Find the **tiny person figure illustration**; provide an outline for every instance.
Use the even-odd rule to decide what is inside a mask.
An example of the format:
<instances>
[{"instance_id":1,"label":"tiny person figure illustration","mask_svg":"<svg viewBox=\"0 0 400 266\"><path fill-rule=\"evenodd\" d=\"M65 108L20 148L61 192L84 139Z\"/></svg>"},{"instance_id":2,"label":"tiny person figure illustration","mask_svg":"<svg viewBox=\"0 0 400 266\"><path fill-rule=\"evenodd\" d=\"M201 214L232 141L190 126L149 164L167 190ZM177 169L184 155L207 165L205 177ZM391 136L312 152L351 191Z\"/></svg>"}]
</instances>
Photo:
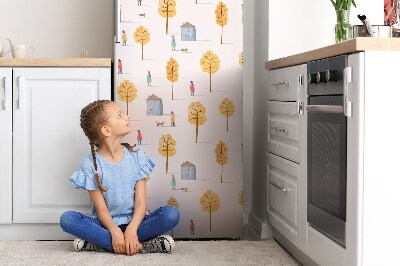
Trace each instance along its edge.
<instances>
[{"instance_id":1,"label":"tiny person figure illustration","mask_svg":"<svg viewBox=\"0 0 400 266\"><path fill-rule=\"evenodd\" d=\"M192 220L190 220L190 227L189 225L190 229L190 234L193 235L194 235L195 227L194 221Z\"/></svg>"},{"instance_id":2,"label":"tiny person figure illustration","mask_svg":"<svg viewBox=\"0 0 400 266\"><path fill-rule=\"evenodd\" d=\"M173 190L175 190L176 184L176 180L174 174L172 174L171 185Z\"/></svg>"},{"instance_id":3,"label":"tiny person figure illustration","mask_svg":"<svg viewBox=\"0 0 400 266\"><path fill-rule=\"evenodd\" d=\"M127 36L124 30L122 32L122 39L123 43L122 46L126 46L127 38Z\"/></svg>"},{"instance_id":4,"label":"tiny person figure illustration","mask_svg":"<svg viewBox=\"0 0 400 266\"><path fill-rule=\"evenodd\" d=\"M190 88L191 96L194 96L195 87L193 81L190 81Z\"/></svg>"},{"instance_id":5,"label":"tiny person figure illustration","mask_svg":"<svg viewBox=\"0 0 400 266\"><path fill-rule=\"evenodd\" d=\"M176 45L176 43L174 35L172 35L171 46L173 51L175 51Z\"/></svg>"},{"instance_id":6,"label":"tiny person figure illustration","mask_svg":"<svg viewBox=\"0 0 400 266\"><path fill-rule=\"evenodd\" d=\"M138 130L137 137L138 145L141 145L142 143L142 138L143 140L142 135L142 134L140 130Z\"/></svg>"},{"instance_id":7,"label":"tiny person figure illustration","mask_svg":"<svg viewBox=\"0 0 400 266\"><path fill-rule=\"evenodd\" d=\"M122 63L121 59L118 59L118 74L122 74Z\"/></svg>"},{"instance_id":8,"label":"tiny person figure illustration","mask_svg":"<svg viewBox=\"0 0 400 266\"><path fill-rule=\"evenodd\" d=\"M151 86L152 81L152 77L150 72L148 69L147 73L148 71L147 78L147 82L148 86Z\"/></svg>"},{"instance_id":9,"label":"tiny person figure illustration","mask_svg":"<svg viewBox=\"0 0 400 266\"><path fill-rule=\"evenodd\" d=\"M171 123L171 127L175 127L175 115L173 111L171 111L171 115L170 119Z\"/></svg>"},{"instance_id":10,"label":"tiny person figure illustration","mask_svg":"<svg viewBox=\"0 0 400 266\"><path fill-rule=\"evenodd\" d=\"M142 0L137 0L138 4L138 6L141 6L142 4Z\"/></svg>"}]
</instances>

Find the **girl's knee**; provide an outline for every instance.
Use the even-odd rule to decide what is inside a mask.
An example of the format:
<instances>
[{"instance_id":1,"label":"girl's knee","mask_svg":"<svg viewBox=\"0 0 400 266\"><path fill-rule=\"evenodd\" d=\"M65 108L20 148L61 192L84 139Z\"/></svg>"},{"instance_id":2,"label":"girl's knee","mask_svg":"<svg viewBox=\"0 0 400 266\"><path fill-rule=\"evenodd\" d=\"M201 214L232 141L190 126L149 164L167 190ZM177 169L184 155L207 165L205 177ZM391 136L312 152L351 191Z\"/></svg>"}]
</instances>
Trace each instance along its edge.
<instances>
[{"instance_id":1,"label":"girl's knee","mask_svg":"<svg viewBox=\"0 0 400 266\"><path fill-rule=\"evenodd\" d=\"M173 206L165 206L166 216L166 217L170 223L174 226L178 224L180 218L180 214L177 208Z\"/></svg>"},{"instance_id":2,"label":"girl's knee","mask_svg":"<svg viewBox=\"0 0 400 266\"><path fill-rule=\"evenodd\" d=\"M70 226L76 222L76 219L78 216L80 214L74 211L65 211L60 217L60 224L61 228L65 231L65 229L69 228Z\"/></svg>"}]
</instances>

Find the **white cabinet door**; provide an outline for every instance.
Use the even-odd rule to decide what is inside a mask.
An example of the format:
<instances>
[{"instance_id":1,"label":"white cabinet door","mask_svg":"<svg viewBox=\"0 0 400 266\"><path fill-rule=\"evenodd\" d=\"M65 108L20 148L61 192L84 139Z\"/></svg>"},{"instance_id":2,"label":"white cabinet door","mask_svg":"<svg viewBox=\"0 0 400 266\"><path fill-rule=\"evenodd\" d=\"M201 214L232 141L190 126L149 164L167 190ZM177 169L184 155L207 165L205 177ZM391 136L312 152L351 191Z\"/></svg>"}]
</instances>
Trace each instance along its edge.
<instances>
[{"instance_id":1,"label":"white cabinet door","mask_svg":"<svg viewBox=\"0 0 400 266\"><path fill-rule=\"evenodd\" d=\"M94 100L111 98L111 77L109 68L15 68L13 76L13 112L13 128L14 132L13 151L13 223L58 223L60 215L67 210L72 209L89 214L89 199L87 191L75 189L69 182L69 178L75 170L79 168L80 162L91 150L87 139L80 127L80 112L83 107Z\"/></svg>"},{"instance_id":2,"label":"white cabinet door","mask_svg":"<svg viewBox=\"0 0 400 266\"><path fill-rule=\"evenodd\" d=\"M0 141L0 224L8 224L12 222L12 106L11 100L12 96L12 68L0 68Z\"/></svg>"}]
</instances>

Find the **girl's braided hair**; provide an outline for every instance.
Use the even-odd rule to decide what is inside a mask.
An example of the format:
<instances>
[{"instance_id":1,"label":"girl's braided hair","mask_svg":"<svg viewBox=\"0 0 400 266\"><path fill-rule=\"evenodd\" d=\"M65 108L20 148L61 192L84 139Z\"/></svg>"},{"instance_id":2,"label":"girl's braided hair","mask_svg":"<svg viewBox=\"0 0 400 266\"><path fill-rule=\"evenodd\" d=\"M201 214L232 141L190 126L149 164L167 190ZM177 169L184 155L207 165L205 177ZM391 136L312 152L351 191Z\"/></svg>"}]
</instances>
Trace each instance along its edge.
<instances>
[{"instance_id":1,"label":"girl's braided hair","mask_svg":"<svg viewBox=\"0 0 400 266\"><path fill-rule=\"evenodd\" d=\"M101 145L101 137L100 133L101 131L101 127L106 123L108 118L105 112L104 106L112 101L109 100L98 100L89 104L82 109L80 117L80 125L88 139L91 147L91 152L95 169L95 179L99 189L102 192L106 192L107 190L102 184L98 174L98 168L96 158L96 148L99 148ZM122 145L128 148L128 150L132 152L134 146L132 146L127 143L122 143Z\"/></svg>"}]
</instances>

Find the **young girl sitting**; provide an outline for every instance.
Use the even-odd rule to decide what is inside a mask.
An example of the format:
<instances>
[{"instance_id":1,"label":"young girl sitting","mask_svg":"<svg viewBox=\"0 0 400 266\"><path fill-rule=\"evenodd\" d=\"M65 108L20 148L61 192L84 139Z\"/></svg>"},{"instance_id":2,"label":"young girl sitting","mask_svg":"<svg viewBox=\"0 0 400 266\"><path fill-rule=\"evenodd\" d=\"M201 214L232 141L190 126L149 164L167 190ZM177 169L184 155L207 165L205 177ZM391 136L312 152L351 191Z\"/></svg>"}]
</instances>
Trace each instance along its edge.
<instances>
[{"instance_id":1,"label":"young girl sitting","mask_svg":"<svg viewBox=\"0 0 400 266\"><path fill-rule=\"evenodd\" d=\"M103 249L119 254L133 255L137 253L171 252L174 246L174 240L169 236L162 234L172 229L179 222L179 212L174 206L161 207L146 216L146 183L145 179L151 172L156 164L141 150L134 150L129 144L121 144L121 139L131 131L127 115L123 114L116 103L106 100L100 100L87 105L81 112L80 124L90 143L91 153L81 162L80 169L73 174L69 181L76 187L88 190L92 204L92 217L73 211L66 211L60 218L60 225L64 231L77 237L73 243L75 250L79 251L88 250L95 251Z\"/></svg>"}]
</instances>

